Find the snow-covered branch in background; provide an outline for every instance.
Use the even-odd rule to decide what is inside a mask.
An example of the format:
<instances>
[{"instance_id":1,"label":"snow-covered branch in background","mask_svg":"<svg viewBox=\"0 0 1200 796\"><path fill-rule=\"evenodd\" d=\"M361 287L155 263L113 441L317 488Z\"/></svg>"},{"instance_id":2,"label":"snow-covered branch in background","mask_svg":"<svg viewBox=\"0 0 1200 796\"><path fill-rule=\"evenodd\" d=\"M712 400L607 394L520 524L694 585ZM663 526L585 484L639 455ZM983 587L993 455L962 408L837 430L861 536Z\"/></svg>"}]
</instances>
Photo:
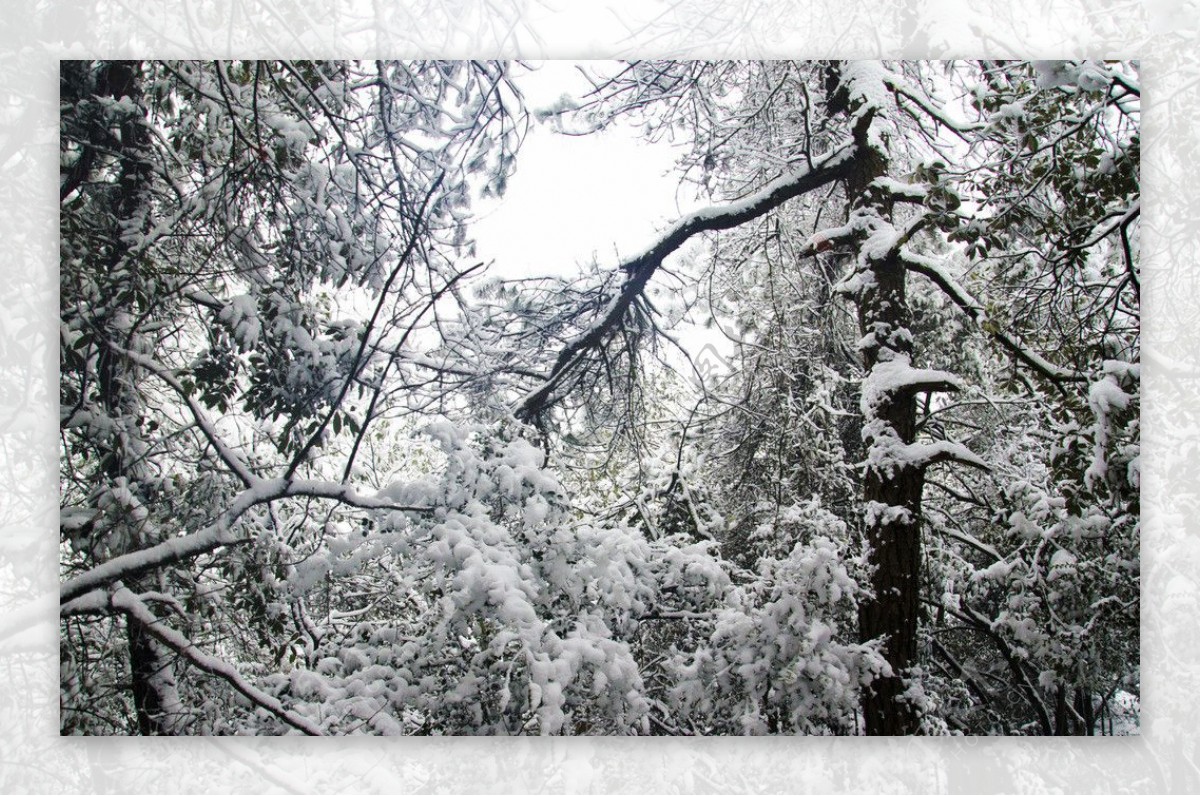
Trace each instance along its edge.
<instances>
[{"instance_id":1,"label":"snow-covered branch in background","mask_svg":"<svg viewBox=\"0 0 1200 796\"><path fill-rule=\"evenodd\" d=\"M1087 382L1086 375L1055 365L1040 354L1022 343L1009 333L993 324L988 324L985 308L934 259L905 250L901 252L903 263L908 270L923 275L940 288L944 293L988 334L999 343L1015 358L1040 375L1052 381Z\"/></svg>"}]
</instances>

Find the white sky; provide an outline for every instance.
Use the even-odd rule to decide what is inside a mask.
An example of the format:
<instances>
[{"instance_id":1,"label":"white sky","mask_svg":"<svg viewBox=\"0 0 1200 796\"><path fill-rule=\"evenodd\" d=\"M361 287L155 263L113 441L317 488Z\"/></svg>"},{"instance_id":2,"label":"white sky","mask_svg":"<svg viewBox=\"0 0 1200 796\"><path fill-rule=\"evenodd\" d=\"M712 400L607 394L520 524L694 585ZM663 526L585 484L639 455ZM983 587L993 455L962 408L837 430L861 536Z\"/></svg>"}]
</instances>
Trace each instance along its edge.
<instances>
[{"instance_id":1,"label":"white sky","mask_svg":"<svg viewBox=\"0 0 1200 796\"><path fill-rule=\"evenodd\" d=\"M614 126L593 135L572 136L555 133L549 126L534 123L517 157L517 168L501 201L477 205L477 219L473 231L478 243L478 257L495 262L488 274L505 278L569 273L595 256L601 264L616 265L620 258L634 254L652 241L655 233L680 215L676 200L677 179L670 174L676 157L669 144L649 144L627 126ZM529 109L550 105L565 92L576 96L589 86L575 71L574 62L552 61L540 63L538 72L517 76Z\"/></svg>"},{"instance_id":2,"label":"white sky","mask_svg":"<svg viewBox=\"0 0 1200 796\"><path fill-rule=\"evenodd\" d=\"M548 275L570 275L595 257L602 267L616 267L621 260L645 250L665 227L700 203L687 187L680 189L675 164L677 153L669 143L650 144L630 125L613 125L598 133L581 136L558 134L547 124L534 123L517 157L517 167L502 200L476 204L476 219L473 228L479 260L494 261L486 274L506 279ZM579 75L572 60L539 62L537 72L517 77L530 111L554 104L565 92L578 99L591 85ZM723 358L733 353L730 338L718 328L706 326L707 314L699 307L672 328L670 335L698 361L723 371ZM647 291L652 299L677 284L661 277L653 281ZM686 375L693 372L670 347L664 354ZM595 71L618 67L610 62L589 62Z\"/></svg>"}]
</instances>

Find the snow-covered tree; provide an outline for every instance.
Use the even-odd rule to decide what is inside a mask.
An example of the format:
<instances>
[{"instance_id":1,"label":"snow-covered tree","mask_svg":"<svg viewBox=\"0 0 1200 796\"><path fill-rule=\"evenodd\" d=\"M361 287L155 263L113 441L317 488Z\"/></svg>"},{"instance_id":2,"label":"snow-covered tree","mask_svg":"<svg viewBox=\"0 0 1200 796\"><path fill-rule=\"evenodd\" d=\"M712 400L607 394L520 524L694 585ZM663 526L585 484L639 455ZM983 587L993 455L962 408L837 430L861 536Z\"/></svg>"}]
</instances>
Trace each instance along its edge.
<instances>
[{"instance_id":1,"label":"snow-covered tree","mask_svg":"<svg viewBox=\"0 0 1200 796\"><path fill-rule=\"evenodd\" d=\"M472 187L501 191L522 127L519 100L502 63L301 63L259 62L64 62L62 73L62 513L65 617L90 609L107 593L102 621L68 618L64 627L64 731L97 729L178 732L195 710L180 698L176 659L194 649L158 632L156 608L191 621L186 595L223 595L212 637L238 654L258 655L255 636L274 646L281 628L252 564L265 535L319 533L320 504L360 504L351 482L360 449L381 414L409 408L395 397L395 373L413 367L402 358L436 313L436 303L465 273L454 252L465 244L465 213ZM125 648L132 668L132 700L115 660ZM108 615L124 614L129 640L121 642ZM94 711L86 706L96 699L115 700L113 710ZM342 432L336 458L318 456Z\"/></svg>"},{"instance_id":2,"label":"snow-covered tree","mask_svg":"<svg viewBox=\"0 0 1200 796\"><path fill-rule=\"evenodd\" d=\"M1119 569L1136 592L1137 376L1137 200L1138 92L1134 67L1122 64L1070 63L831 64L638 62L597 85L596 98L573 112L595 126L631 114L653 135L683 137L691 148L680 164L718 203L679 222L646 254L623 265L626 277L603 316L562 349L546 383L528 396L522 409L536 413L556 399L569 402L586 352L601 360L621 333L624 307L634 307L664 257L689 235L728 229L715 246L724 269L752 271L761 295L740 295L743 318L770 319L786 279L817 296L822 276L857 309L861 364L857 424L862 430L863 456L843 463L858 466L859 513L871 582L858 617L862 641L881 641L891 670L864 692L865 730L893 734L938 729L939 699L924 692L931 641L920 634L943 583L924 584L925 534L946 524L924 522L927 477L945 471L951 481L995 484L1012 465L980 454L1007 436L970 433L971 448L947 431L969 429L974 405L1031 402L1043 415L1022 429L1035 439L1055 428L1098 441L1049 443L1038 450L1039 461L1066 463L1062 450L1086 450L1093 459L1075 473L1077 482L1109 477L1104 457L1111 433L1121 437L1119 486L1128 497L1115 506L1123 554L1102 570ZM779 463L809 461L801 476L813 479L812 452L830 449L828 431L792 427L811 407L779 410L796 399L793 371L801 353L742 323L742 345L754 352L740 379L757 387L732 403L747 415L743 435L782 437ZM1110 629L1114 658L1127 654L1137 597L1101 597L1106 585L1081 608ZM1008 614L973 620L992 642L986 655L1024 662L1030 651L1001 632ZM1039 709L1043 698L1028 688L1030 664L1013 664L1008 685ZM936 507L944 516L955 513L945 499L977 501L973 489L957 490L938 482ZM787 307L786 331L817 328L795 305ZM1090 732L1091 691L1079 700L1089 706L1072 728ZM846 376L826 372L819 394L828 396ZM832 371L839 362L836 339L821 363ZM778 480L777 471L742 490L747 495ZM745 525L756 525L745 506L729 513ZM1069 625L1077 636L1096 635L1079 619ZM829 344L829 335L813 335L810 354ZM1127 666L1116 678L1127 685L1137 677ZM773 257L783 277L761 270ZM953 659L954 678L966 677L960 661ZM828 489L837 466L823 468ZM946 326L957 330L957 340L945 341ZM753 414L766 401L773 414ZM827 306L826 329L838 311ZM1041 682L1056 682L1047 668Z\"/></svg>"},{"instance_id":3,"label":"snow-covered tree","mask_svg":"<svg viewBox=\"0 0 1200 796\"><path fill-rule=\"evenodd\" d=\"M1137 693L1139 435L1138 94L1136 64L1089 62L637 62L595 68L592 91L537 115L574 135L633 120L647 136L679 144L679 179L702 203L614 268L593 263L572 277L479 281L469 231L471 196L502 193L526 123L515 65L485 62L70 62L63 65L62 471L63 731L169 733L1096 733ZM726 332L715 379L686 332L704 324Z\"/></svg>"}]
</instances>

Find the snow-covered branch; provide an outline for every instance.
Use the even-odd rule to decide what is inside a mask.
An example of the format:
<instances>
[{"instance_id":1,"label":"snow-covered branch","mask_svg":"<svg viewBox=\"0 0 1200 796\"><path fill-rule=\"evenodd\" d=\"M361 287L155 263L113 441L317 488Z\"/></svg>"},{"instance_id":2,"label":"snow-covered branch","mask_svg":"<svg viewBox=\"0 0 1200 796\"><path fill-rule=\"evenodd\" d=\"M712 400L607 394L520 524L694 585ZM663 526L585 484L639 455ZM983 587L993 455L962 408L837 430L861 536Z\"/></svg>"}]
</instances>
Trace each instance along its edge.
<instances>
[{"instance_id":1,"label":"snow-covered branch","mask_svg":"<svg viewBox=\"0 0 1200 796\"><path fill-rule=\"evenodd\" d=\"M220 547L250 542L233 531L237 521L254 506L288 497L308 497L333 500L356 508L427 513L431 508L400 505L380 497L360 495L350 486L329 481L276 479L270 480L259 479L253 487L242 491L214 523L195 533L168 539L156 545L112 558L63 583L60 592L60 602L64 607L72 601L94 589L213 551Z\"/></svg>"},{"instance_id":2,"label":"snow-covered branch","mask_svg":"<svg viewBox=\"0 0 1200 796\"><path fill-rule=\"evenodd\" d=\"M884 84L896 95L898 104L908 112L916 114L911 107L914 106L923 114L966 140L967 134L986 129L987 125L982 122L970 122L952 117L945 109L936 104L926 92L912 85L900 75L887 71L884 78Z\"/></svg>"},{"instance_id":3,"label":"snow-covered branch","mask_svg":"<svg viewBox=\"0 0 1200 796\"><path fill-rule=\"evenodd\" d=\"M924 443L914 443L908 446L906 450L908 459L919 467L926 468L935 464L945 462L952 462L977 468L986 471L991 469L988 464L962 444L946 440L939 440L934 442Z\"/></svg>"},{"instance_id":4,"label":"snow-covered branch","mask_svg":"<svg viewBox=\"0 0 1200 796\"><path fill-rule=\"evenodd\" d=\"M617 330L631 305L643 292L647 284L667 256L675 252L694 236L706 232L731 229L763 215L787 201L847 176L861 147L856 141L849 141L811 164L781 176L750 196L723 206L712 206L695 211L675 222L643 253L624 262L620 267L627 275L620 289L591 328L571 342L560 352L544 384L531 392L521 401L516 410L517 416L528 421L536 418L554 402L554 394L591 350L598 348Z\"/></svg>"},{"instance_id":5,"label":"snow-covered branch","mask_svg":"<svg viewBox=\"0 0 1200 796\"><path fill-rule=\"evenodd\" d=\"M943 370L918 368L912 367L907 357L897 355L897 359L876 363L862 384L861 407L864 417L876 417L876 408L884 401L921 392L953 392L961 389L961 380L953 374Z\"/></svg>"},{"instance_id":6,"label":"snow-covered branch","mask_svg":"<svg viewBox=\"0 0 1200 796\"><path fill-rule=\"evenodd\" d=\"M983 306L939 265L931 259L902 249L901 256L905 267L928 278L971 318L981 324L985 319L986 313ZM1044 377L1052 381L1082 382L1087 380L1086 375L1054 364L1004 331L994 327L984 329L1017 359Z\"/></svg>"},{"instance_id":7,"label":"snow-covered branch","mask_svg":"<svg viewBox=\"0 0 1200 796\"><path fill-rule=\"evenodd\" d=\"M213 523L198 532L179 537L169 538L151 547L116 556L66 581L60 588L60 601L64 607L91 590L104 587L118 580L128 579L163 566L190 559L221 547L245 541L234 534L233 527L243 514L255 505L280 496L277 491L259 488L244 490Z\"/></svg>"},{"instance_id":8,"label":"snow-covered branch","mask_svg":"<svg viewBox=\"0 0 1200 796\"><path fill-rule=\"evenodd\" d=\"M110 348L151 373L168 384L186 404L197 426L221 459L246 487L253 487L263 480L251 472L248 467L221 437L212 421L196 401L176 378L165 368L148 356L110 344Z\"/></svg>"},{"instance_id":9,"label":"snow-covered branch","mask_svg":"<svg viewBox=\"0 0 1200 796\"><path fill-rule=\"evenodd\" d=\"M145 604L137 595L124 586L118 586L110 595L109 602L113 608L136 618L149 633L185 658L193 665L200 669L223 679L254 704L266 710L287 724L308 735L317 736L325 735L320 728L310 720L286 709L277 699L263 692L245 680L231 664L201 651L183 634L164 624Z\"/></svg>"}]
</instances>

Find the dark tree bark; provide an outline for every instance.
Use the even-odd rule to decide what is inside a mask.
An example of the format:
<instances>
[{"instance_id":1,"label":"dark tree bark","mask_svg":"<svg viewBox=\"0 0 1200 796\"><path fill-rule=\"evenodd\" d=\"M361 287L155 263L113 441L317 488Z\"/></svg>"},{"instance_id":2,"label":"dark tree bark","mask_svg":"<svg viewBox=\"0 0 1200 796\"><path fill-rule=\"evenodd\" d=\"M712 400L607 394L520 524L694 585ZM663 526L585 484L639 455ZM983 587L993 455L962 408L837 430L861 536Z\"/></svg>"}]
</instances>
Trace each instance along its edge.
<instances>
[{"instance_id":1,"label":"dark tree bark","mask_svg":"<svg viewBox=\"0 0 1200 796\"><path fill-rule=\"evenodd\" d=\"M939 388L930 383L903 383L894 388L876 391L863 402L863 440L869 456L864 478L865 541L873 593L859 605L859 632L862 642L881 640L891 674L876 679L863 693L862 707L867 735L912 735L919 731L919 715L911 702L903 698L906 674L916 661L921 564L920 520L925 465L892 455L899 446L914 444L916 433L916 391ZM859 259L858 287L851 294L857 304L866 379L873 380L877 366L912 362L913 348L906 285L907 271L896 242L888 252L876 251L875 242ZM889 160L881 144L872 142L871 127L876 122L875 109L862 106L842 80L840 64L832 64L827 72L830 108L850 113L860 154L845 183L852 213L865 221L855 243L864 247L872 225L889 226L893 223L894 197L872 182L888 173Z\"/></svg>"},{"instance_id":2,"label":"dark tree bark","mask_svg":"<svg viewBox=\"0 0 1200 796\"><path fill-rule=\"evenodd\" d=\"M90 266L112 277L110 297L120 296L140 278L125 235L129 222L145 225L146 207L153 167L148 156L150 133L135 113L112 129L97 126L89 131L79 160L64 176L60 192L63 200L93 179L103 179L95 170L105 167L99 149L116 152L115 179L108 192L96 192L90 201L96 201L105 243ZM172 654L153 638L138 619L126 616L126 624L132 693L138 732L145 735L175 734L178 704ZM132 385L137 376L129 361L104 343L130 348L132 331L116 320L126 308L114 306L108 316L111 323L99 333L104 339L98 347L95 381L99 400L110 418L134 417L140 409ZM140 61L116 61L101 65L95 72L94 96L116 100L128 98L136 104L141 102ZM131 485L138 483L138 466L118 438L100 462L103 474L111 483L122 477ZM90 69L64 64L63 79L84 80ZM137 530L127 528L130 550L136 549ZM136 591L136 584L127 584Z\"/></svg>"},{"instance_id":3,"label":"dark tree bark","mask_svg":"<svg viewBox=\"0 0 1200 796\"><path fill-rule=\"evenodd\" d=\"M860 637L864 640L885 639L885 656L894 674L877 679L864 695L863 704L867 735L905 735L917 733L918 717L912 706L901 698L904 691L903 674L916 662L921 560L920 518L925 471L918 465L866 469L863 498L868 509L866 532L873 595L860 607ZM893 256L875 264L871 271L875 285L862 292L858 313L864 334L873 330L876 340L888 342L866 348L863 359L868 373L881 361L889 361L897 355L911 356L912 349L905 289L905 269ZM869 420L864 435L868 449L881 434L894 433L901 443L910 444L915 441L916 401L910 390L887 393L874 408L872 421L882 424L873 428ZM872 510L876 505L890 508Z\"/></svg>"},{"instance_id":4,"label":"dark tree bark","mask_svg":"<svg viewBox=\"0 0 1200 796\"><path fill-rule=\"evenodd\" d=\"M176 680L173 672L174 656L156 639L151 636L143 623L128 615L126 621L131 673L131 688L135 707L138 730L141 735L174 735L177 719Z\"/></svg>"}]
</instances>

